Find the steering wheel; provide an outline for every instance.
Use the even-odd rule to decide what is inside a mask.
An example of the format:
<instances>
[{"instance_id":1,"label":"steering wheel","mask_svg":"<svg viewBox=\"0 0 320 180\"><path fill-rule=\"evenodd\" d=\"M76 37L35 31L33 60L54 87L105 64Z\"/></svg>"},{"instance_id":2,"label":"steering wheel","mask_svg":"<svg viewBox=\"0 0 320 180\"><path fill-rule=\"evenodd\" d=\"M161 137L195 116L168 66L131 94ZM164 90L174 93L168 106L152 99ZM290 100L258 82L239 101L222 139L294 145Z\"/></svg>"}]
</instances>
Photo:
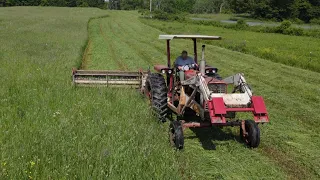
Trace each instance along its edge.
<instances>
[{"instance_id":1,"label":"steering wheel","mask_svg":"<svg viewBox=\"0 0 320 180\"><path fill-rule=\"evenodd\" d=\"M191 69L195 69L196 68L196 64L188 64L183 66L182 65L182 70L185 71L187 71Z\"/></svg>"}]
</instances>

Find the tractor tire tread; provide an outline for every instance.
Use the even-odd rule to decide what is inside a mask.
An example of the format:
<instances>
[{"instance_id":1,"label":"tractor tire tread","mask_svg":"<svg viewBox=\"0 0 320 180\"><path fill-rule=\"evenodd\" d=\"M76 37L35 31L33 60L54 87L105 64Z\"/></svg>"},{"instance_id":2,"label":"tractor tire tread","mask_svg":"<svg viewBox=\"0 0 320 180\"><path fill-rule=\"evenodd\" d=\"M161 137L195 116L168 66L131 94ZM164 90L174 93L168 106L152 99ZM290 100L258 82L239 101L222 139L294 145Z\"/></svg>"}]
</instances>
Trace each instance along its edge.
<instances>
[{"instance_id":1,"label":"tractor tire tread","mask_svg":"<svg viewBox=\"0 0 320 180\"><path fill-rule=\"evenodd\" d=\"M147 79L147 83L149 83L150 89L150 93L152 94L152 98L151 102L152 104L152 108L156 113L158 117L159 121L164 122L166 121L167 113L168 115L167 96L167 88L166 83L164 78L161 74L157 73L152 73L150 74L149 74Z\"/></svg>"},{"instance_id":2,"label":"tractor tire tread","mask_svg":"<svg viewBox=\"0 0 320 180\"><path fill-rule=\"evenodd\" d=\"M174 147L178 150L182 150L184 147L184 138L183 129L182 125L180 121L172 121L170 124L169 130L169 134L170 132L174 138L174 142L171 142Z\"/></svg>"},{"instance_id":3,"label":"tractor tire tread","mask_svg":"<svg viewBox=\"0 0 320 180\"><path fill-rule=\"evenodd\" d=\"M260 130L257 123L255 123L255 121L250 120L246 120L245 123L246 131L248 132L248 136L246 137L247 141L247 145L251 148L257 148L259 146L260 142ZM242 135L242 130L240 132Z\"/></svg>"}]
</instances>

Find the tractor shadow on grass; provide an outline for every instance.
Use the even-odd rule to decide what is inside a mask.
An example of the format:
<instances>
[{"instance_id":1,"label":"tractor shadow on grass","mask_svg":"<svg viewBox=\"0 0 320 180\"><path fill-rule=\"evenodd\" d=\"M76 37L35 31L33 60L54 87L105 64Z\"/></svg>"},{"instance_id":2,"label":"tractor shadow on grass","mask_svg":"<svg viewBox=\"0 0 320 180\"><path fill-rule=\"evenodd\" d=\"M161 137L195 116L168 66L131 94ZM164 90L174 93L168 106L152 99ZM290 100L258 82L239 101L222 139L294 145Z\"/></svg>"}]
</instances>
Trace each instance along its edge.
<instances>
[{"instance_id":1,"label":"tractor shadow on grass","mask_svg":"<svg viewBox=\"0 0 320 180\"><path fill-rule=\"evenodd\" d=\"M222 144L220 145L226 144L222 141L235 140L238 142L243 143L239 136L232 133L230 129L222 130L221 128L217 127L208 127L206 128L191 128L189 129L195 133L195 136L186 136L185 139L198 139L205 150L216 150L216 146L220 144Z\"/></svg>"},{"instance_id":2,"label":"tractor shadow on grass","mask_svg":"<svg viewBox=\"0 0 320 180\"><path fill-rule=\"evenodd\" d=\"M222 128L213 126L214 127L198 128L188 128L196 135L194 136L185 136L185 139L198 139L202 146L205 150L216 150L216 146L226 144L226 143L222 141L234 140L239 143L244 144L244 143L240 137L239 134L236 134L230 129L235 128L240 128L238 127L226 127ZM187 122L189 118L185 118ZM191 119L195 120L194 118Z\"/></svg>"}]
</instances>

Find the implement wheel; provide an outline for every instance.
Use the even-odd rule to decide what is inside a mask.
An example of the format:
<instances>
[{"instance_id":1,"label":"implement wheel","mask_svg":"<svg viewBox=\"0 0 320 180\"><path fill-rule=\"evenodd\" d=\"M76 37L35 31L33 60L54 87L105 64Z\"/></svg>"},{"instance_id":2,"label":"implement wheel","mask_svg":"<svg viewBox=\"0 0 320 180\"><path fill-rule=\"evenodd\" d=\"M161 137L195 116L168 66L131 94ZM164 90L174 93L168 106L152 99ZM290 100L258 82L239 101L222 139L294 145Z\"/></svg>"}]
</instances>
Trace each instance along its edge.
<instances>
[{"instance_id":1,"label":"implement wheel","mask_svg":"<svg viewBox=\"0 0 320 180\"><path fill-rule=\"evenodd\" d=\"M169 139L172 146L179 150L182 150L184 147L184 139L183 130L181 122L177 121L173 121L170 123L169 130Z\"/></svg>"},{"instance_id":2,"label":"implement wheel","mask_svg":"<svg viewBox=\"0 0 320 180\"><path fill-rule=\"evenodd\" d=\"M154 114L158 119L161 122L165 122L168 113L167 98L167 88L166 83L164 78L161 74L155 73L150 73L147 78L146 82L146 86L147 96L148 96L150 101L150 105L152 108Z\"/></svg>"},{"instance_id":3,"label":"implement wheel","mask_svg":"<svg viewBox=\"0 0 320 180\"><path fill-rule=\"evenodd\" d=\"M244 132L241 126L240 127L240 135L243 139L247 146L251 148L257 148L259 146L260 142L260 130L258 126L254 121L250 120L245 120L244 124L246 133L244 135Z\"/></svg>"}]
</instances>

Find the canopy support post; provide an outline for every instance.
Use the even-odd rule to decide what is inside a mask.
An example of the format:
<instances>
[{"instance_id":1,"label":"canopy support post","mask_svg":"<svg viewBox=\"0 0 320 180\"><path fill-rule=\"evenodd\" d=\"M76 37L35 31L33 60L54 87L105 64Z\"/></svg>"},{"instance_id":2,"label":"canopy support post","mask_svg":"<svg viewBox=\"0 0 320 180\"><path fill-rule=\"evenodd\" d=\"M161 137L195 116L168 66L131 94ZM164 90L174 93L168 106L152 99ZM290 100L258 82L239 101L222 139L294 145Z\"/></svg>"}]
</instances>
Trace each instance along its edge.
<instances>
[{"instance_id":1,"label":"canopy support post","mask_svg":"<svg viewBox=\"0 0 320 180\"><path fill-rule=\"evenodd\" d=\"M167 57L168 67L171 68L170 55L170 41L168 38L167 43Z\"/></svg>"},{"instance_id":2,"label":"canopy support post","mask_svg":"<svg viewBox=\"0 0 320 180\"><path fill-rule=\"evenodd\" d=\"M194 48L194 60L197 65L197 43L196 38L191 39L193 40Z\"/></svg>"}]
</instances>

